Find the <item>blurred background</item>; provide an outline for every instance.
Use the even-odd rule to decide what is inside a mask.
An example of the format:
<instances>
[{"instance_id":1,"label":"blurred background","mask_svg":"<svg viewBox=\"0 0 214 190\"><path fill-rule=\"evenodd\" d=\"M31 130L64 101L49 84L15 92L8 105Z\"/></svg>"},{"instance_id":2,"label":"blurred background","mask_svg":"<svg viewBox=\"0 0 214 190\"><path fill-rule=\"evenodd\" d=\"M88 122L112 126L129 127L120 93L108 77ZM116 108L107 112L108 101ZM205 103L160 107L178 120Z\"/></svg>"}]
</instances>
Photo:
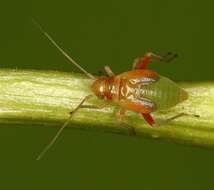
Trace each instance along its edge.
<instances>
[{"instance_id":1,"label":"blurred background","mask_svg":"<svg viewBox=\"0 0 214 190\"><path fill-rule=\"evenodd\" d=\"M104 1L94 0L87 1L79 0L62 1L39 0L17 1L1 2L0 15L0 68L33 69L71 71L79 71L70 64L49 42L32 23L31 18L34 17L53 38L78 62L91 73L96 73L108 64L116 74L131 69L133 59L142 55L149 50L158 53L164 53L170 51L178 53L179 57L171 64L153 63L149 67L166 76L176 81L202 81L213 80L213 53L214 35L213 13L214 2L210 1L176 0L135 0L131 1L113 0ZM145 190L162 189L195 189L209 189L213 188L214 151L174 144L159 140L134 138L112 134L68 129L64 131L57 142L41 161L35 161L37 155L55 133L57 129L38 126L22 126L18 125L10 126L0 126L0 177L1 181L0 188L5 189L115 189L141 189Z\"/></svg>"}]
</instances>

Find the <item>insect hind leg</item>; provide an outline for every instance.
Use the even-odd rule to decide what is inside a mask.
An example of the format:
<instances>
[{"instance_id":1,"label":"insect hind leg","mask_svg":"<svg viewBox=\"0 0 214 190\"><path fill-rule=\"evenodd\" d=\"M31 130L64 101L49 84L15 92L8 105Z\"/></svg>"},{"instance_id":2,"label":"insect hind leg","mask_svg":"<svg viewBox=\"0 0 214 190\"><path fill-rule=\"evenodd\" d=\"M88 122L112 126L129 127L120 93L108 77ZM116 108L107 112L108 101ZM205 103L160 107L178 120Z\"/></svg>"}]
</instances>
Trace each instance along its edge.
<instances>
[{"instance_id":1,"label":"insect hind leg","mask_svg":"<svg viewBox=\"0 0 214 190\"><path fill-rule=\"evenodd\" d=\"M178 56L177 54L169 52L166 54L162 56L160 55L155 54L151 52L149 52L145 54L144 57L135 59L133 65L133 70L138 69L145 69L147 68L149 63L152 61L158 61L169 62L171 61Z\"/></svg>"},{"instance_id":2,"label":"insect hind leg","mask_svg":"<svg viewBox=\"0 0 214 190\"><path fill-rule=\"evenodd\" d=\"M152 114L146 113L148 114L142 113L142 115L147 123L152 127L157 127L157 125L154 120L152 116L150 115Z\"/></svg>"},{"instance_id":3,"label":"insect hind leg","mask_svg":"<svg viewBox=\"0 0 214 190\"><path fill-rule=\"evenodd\" d=\"M152 114L143 114L142 112L142 115L148 124L152 127L159 127L163 125L165 125L176 119L181 117L186 116L196 117L197 118L201 116L198 115L193 115L184 113L180 113L167 119L163 120L160 122L156 123L151 115Z\"/></svg>"},{"instance_id":4,"label":"insect hind leg","mask_svg":"<svg viewBox=\"0 0 214 190\"><path fill-rule=\"evenodd\" d=\"M192 114L194 115L190 114L184 113L180 113L176 115L162 121L157 125L161 126L159 125L163 125L167 124L176 119L184 116L188 116L197 118L201 116L197 115Z\"/></svg>"},{"instance_id":5,"label":"insect hind leg","mask_svg":"<svg viewBox=\"0 0 214 190\"><path fill-rule=\"evenodd\" d=\"M142 113L142 115L147 123L152 127L159 127L161 126L169 123L175 119L179 118L180 117L184 116L187 114L181 113L176 115L162 121L158 123L156 123L151 115L152 114L148 114Z\"/></svg>"}]
</instances>

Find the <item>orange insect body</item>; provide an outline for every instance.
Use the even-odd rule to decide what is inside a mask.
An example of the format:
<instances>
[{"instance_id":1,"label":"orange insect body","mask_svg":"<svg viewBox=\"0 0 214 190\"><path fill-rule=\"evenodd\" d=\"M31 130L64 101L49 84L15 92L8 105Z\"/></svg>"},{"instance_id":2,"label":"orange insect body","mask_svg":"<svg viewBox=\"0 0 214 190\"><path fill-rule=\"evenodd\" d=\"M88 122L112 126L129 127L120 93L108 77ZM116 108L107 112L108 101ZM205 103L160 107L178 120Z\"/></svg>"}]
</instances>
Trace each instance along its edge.
<instances>
[{"instance_id":1,"label":"orange insect body","mask_svg":"<svg viewBox=\"0 0 214 190\"><path fill-rule=\"evenodd\" d=\"M100 98L104 98L115 102L121 106L122 114L127 110L133 111L134 112L141 113L144 118L150 126L155 126L155 122L150 114L152 112L157 110L166 109L171 107L187 99L188 95L186 91L177 86L177 84L165 77L158 75L155 71L147 70L146 68L152 56L158 57L153 54L146 54L143 59L138 60L134 68L134 70L126 72L116 76L110 76L109 78L101 77L94 81L91 87L92 91Z\"/></svg>"},{"instance_id":2,"label":"orange insect body","mask_svg":"<svg viewBox=\"0 0 214 190\"><path fill-rule=\"evenodd\" d=\"M153 111L152 109L144 105L143 105L136 101L136 102L132 101L135 99L136 95L136 89L138 89L138 87L137 80L142 79L139 83L148 83L153 82L159 78L157 74L153 71L147 70L134 70L132 71L126 72L116 76L113 76L107 79L103 77L101 77L95 81L92 85L92 90L98 97L108 99L106 100L111 100L117 103L125 109L140 113L149 113Z\"/></svg>"}]
</instances>

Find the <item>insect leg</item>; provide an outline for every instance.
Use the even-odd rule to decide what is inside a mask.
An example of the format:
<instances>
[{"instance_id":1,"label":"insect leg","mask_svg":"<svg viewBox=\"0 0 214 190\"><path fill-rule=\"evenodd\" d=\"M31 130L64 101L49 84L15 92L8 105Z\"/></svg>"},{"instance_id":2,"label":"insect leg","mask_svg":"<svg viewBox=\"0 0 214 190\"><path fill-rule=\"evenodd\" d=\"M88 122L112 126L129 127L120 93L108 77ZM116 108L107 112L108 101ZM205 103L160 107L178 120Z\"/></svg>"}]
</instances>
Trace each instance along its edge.
<instances>
[{"instance_id":1,"label":"insect leg","mask_svg":"<svg viewBox=\"0 0 214 190\"><path fill-rule=\"evenodd\" d=\"M159 126L162 125L167 124L172 121L178 118L185 116L197 117L201 117L198 115L193 115L184 113L180 113L167 119L161 122L160 122Z\"/></svg>"},{"instance_id":2,"label":"insect leg","mask_svg":"<svg viewBox=\"0 0 214 190\"><path fill-rule=\"evenodd\" d=\"M126 109L120 108L116 115L118 121L122 128L123 127L130 129L130 135L136 135L136 133L134 127L131 126L126 124L126 123L123 122L123 119L125 115Z\"/></svg>"},{"instance_id":3,"label":"insect leg","mask_svg":"<svg viewBox=\"0 0 214 190\"><path fill-rule=\"evenodd\" d=\"M81 105L81 108L96 109L102 109L108 106L107 104L102 104L100 105Z\"/></svg>"},{"instance_id":4,"label":"insect leg","mask_svg":"<svg viewBox=\"0 0 214 190\"><path fill-rule=\"evenodd\" d=\"M120 108L116 115L118 121L121 123L125 114L126 110L122 108Z\"/></svg>"},{"instance_id":5,"label":"insect leg","mask_svg":"<svg viewBox=\"0 0 214 190\"><path fill-rule=\"evenodd\" d=\"M158 61L162 61L169 62L178 56L176 55L178 54L176 54L169 52L165 55L162 56L160 55L155 54L151 52L149 52L145 54L144 57L135 59L134 64L133 62L133 67L134 71L136 69L146 69L149 63L154 60Z\"/></svg>"},{"instance_id":6,"label":"insect leg","mask_svg":"<svg viewBox=\"0 0 214 190\"><path fill-rule=\"evenodd\" d=\"M104 68L104 69L108 75L110 77L115 76L115 75L111 69L107 64Z\"/></svg>"},{"instance_id":7,"label":"insect leg","mask_svg":"<svg viewBox=\"0 0 214 190\"><path fill-rule=\"evenodd\" d=\"M164 120L157 124L159 125L156 126L159 126L167 124L176 119L181 117L186 116L196 117L197 118L201 116L193 114L180 113L176 115Z\"/></svg>"},{"instance_id":8,"label":"insect leg","mask_svg":"<svg viewBox=\"0 0 214 190\"><path fill-rule=\"evenodd\" d=\"M49 143L42 151L37 158L37 160L40 160L51 147L56 141L57 139L60 135L64 128L68 125L70 121L73 116L73 114L77 112L81 107L85 101L91 97L91 95L89 95L85 97L74 110L70 112L70 116L67 120L61 127L56 134Z\"/></svg>"},{"instance_id":9,"label":"insect leg","mask_svg":"<svg viewBox=\"0 0 214 190\"><path fill-rule=\"evenodd\" d=\"M152 127L156 127L156 126L155 122L152 116L151 115L151 114L146 113L148 114L142 113L142 115L148 124Z\"/></svg>"},{"instance_id":10,"label":"insect leg","mask_svg":"<svg viewBox=\"0 0 214 190\"><path fill-rule=\"evenodd\" d=\"M180 113L167 119L162 123L165 124L166 124L178 118L183 116L187 116L188 115L184 113Z\"/></svg>"}]
</instances>

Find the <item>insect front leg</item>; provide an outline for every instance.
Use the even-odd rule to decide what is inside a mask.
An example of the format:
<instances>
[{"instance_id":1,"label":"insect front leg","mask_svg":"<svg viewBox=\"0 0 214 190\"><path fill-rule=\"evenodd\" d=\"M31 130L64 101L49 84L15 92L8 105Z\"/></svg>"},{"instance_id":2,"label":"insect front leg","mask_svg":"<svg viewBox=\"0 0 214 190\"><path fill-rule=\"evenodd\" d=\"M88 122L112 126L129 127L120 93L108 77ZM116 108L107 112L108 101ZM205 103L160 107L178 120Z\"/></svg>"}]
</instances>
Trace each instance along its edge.
<instances>
[{"instance_id":1,"label":"insect front leg","mask_svg":"<svg viewBox=\"0 0 214 190\"><path fill-rule=\"evenodd\" d=\"M160 61L169 62L178 56L176 55L178 54L176 54L169 52L165 55L162 56L160 55L155 54L151 52L149 52L145 54L144 57L135 59L133 65L133 70L138 69L146 69L148 65L150 62L155 60L156 61Z\"/></svg>"},{"instance_id":2,"label":"insect front leg","mask_svg":"<svg viewBox=\"0 0 214 190\"><path fill-rule=\"evenodd\" d=\"M82 105L81 108L95 109L102 109L108 106L109 105L102 103L104 104L98 105Z\"/></svg>"},{"instance_id":3,"label":"insect front leg","mask_svg":"<svg viewBox=\"0 0 214 190\"><path fill-rule=\"evenodd\" d=\"M106 73L107 73L109 77L115 76L115 75L111 69L107 64L105 67L104 65L104 69Z\"/></svg>"}]
</instances>

